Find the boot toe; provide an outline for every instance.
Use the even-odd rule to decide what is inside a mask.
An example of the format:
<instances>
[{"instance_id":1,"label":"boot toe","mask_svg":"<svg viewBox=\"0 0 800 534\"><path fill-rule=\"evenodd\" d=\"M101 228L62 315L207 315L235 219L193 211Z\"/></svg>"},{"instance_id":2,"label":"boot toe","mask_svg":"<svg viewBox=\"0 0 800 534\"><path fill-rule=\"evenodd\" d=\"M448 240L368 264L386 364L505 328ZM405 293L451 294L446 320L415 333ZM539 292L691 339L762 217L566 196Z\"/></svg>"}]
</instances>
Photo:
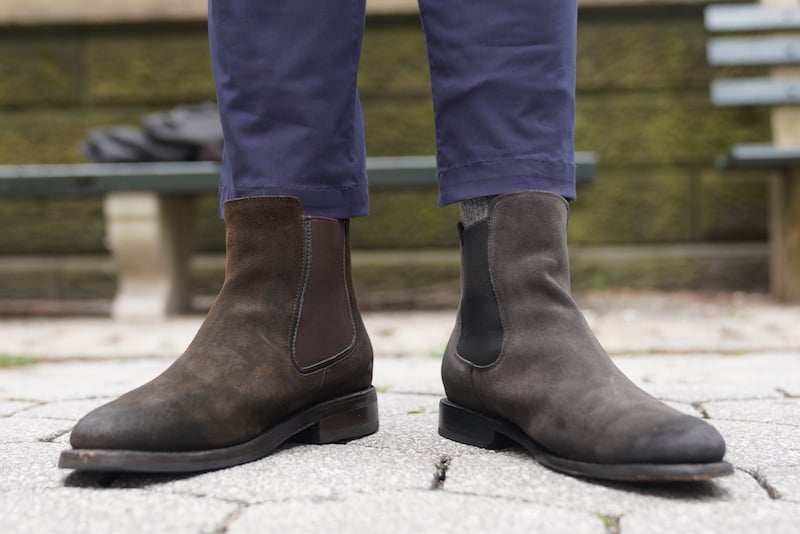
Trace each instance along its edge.
<instances>
[{"instance_id":1,"label":"boot toe","mask_svg":"<svg viewBox=\"0 0 800 534\"><path fill-rule=\"evenodd\" d=\"M139 450L143 451L176 450L187 447L186 441L197 438L190 428L180 422L186 419L177 411L172 409L157 395L150 392L143 386L144 393L136 390L94 410L82 418L73 429L70 438L70 443L74 449Z\"/></svg>"},{"instance_id":2,"label":"boot toe","mask_svg":"<svg viewBox=\"0 0 800 534\"><path fill-rule=\"evenodd\" d=\"M113 402L94 410L79 420L73 429L70 436L70 443L74 449L117 449L130 448L130 432L126 431L127 423L126 419L115 406Z\"/></svg>"},{"instance_id":3,"label":"boot toe","mask_svg":"<svg viewBox=\"0 0 800 534\"><path fill-rule=\"evenodd\" d=\"M630 457L637 463L672 464L695 464L712 463L721 461L726 451L726 446L723 438L715 428L701 419L687 415L675 420L663 423L637 438L631 446Z\"/></svg>"}]
</instances>

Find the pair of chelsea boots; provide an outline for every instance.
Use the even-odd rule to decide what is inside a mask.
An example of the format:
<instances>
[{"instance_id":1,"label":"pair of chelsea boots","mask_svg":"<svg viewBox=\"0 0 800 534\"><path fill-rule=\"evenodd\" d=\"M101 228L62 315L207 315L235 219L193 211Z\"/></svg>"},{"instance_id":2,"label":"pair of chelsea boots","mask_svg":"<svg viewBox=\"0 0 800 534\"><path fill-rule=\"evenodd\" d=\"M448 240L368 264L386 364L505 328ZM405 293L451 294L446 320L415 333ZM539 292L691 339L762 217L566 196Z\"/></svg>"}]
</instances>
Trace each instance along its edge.
<instances>
[{"instance_id":1,"label":"pair of chelsea boots","mask_svg":"<svg viewBox=\"0 0 800 534\"><path fill-rule=\"evenodd\" d=\"M159 377L86 415L72 431L71 448L62 453L59 466L70 469L163 472L194 472L232 466L264 457L289 440L314 443L346 442L378 430L377 400L372 380L372 351L352 290L347 221L304 216L300 203L291 197L254 197L227 201L224 206L227 255L226 280L214 305L188 350ZM439 433L446 438L484 448L525 447L539 463L561 472L591 478L634 481L702 480L732 473L732 466L722 460L726 445L716 430L705 422L664 405L635 386L614 365L594 337L571 296L566 238L568 206L563 198L543 191L500 195L491 202L488 219L460 230L462 247L462 294L456 324L442 362L442 375L447 397L440 402Z\"/></svg>"}]
</instances>

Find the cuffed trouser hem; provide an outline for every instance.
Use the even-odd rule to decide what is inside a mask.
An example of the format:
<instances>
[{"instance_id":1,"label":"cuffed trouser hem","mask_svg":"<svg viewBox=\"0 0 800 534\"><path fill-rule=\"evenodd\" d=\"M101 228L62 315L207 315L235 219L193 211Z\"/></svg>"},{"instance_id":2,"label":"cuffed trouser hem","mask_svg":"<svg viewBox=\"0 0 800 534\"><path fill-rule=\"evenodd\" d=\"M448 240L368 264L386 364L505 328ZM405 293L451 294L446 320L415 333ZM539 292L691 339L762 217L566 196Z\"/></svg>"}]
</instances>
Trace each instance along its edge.
<instances>
[{"instance_id":1,"label":"cuffed trouser hem","mask_svg":"<svg viewBox=\"0 0 800 534\"><path fill-rule=\"evenodd\" d=\"M575 183L576 167L574 162L546 160L521 156L474 163L464 166L440 170L438 174L439 184L439 206L444 206L467 199L530 190L546 191L560 195L570 201L576 199L576 188Z\"/></svg>"},{"instance_id":2,"label":"cuffed trouser hem","mask_svg":"<svg viewBox=\"0 0 800 534\"><path fill-rule=\"evenodd\" d=\"M346 219L368 215L368 186L362 185L343 188L311 188L284 186L230 189L223 185L219 192L221 214L223 202L231 199L256 196L289 196L299 198L306 216L325 217L340 219Z\"/></svg>"}]
</instances>

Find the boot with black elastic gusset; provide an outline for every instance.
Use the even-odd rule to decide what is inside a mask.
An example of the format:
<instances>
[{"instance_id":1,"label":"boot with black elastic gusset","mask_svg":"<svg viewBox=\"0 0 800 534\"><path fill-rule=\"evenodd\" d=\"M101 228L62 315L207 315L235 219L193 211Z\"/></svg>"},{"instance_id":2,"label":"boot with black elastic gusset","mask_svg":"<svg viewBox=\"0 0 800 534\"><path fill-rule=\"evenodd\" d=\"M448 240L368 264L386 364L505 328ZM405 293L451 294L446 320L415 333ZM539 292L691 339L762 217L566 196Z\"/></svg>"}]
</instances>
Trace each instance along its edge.
<instances>
[{"instance_id":1,"label":"boot with black elastic gusset","mask_svg":"<svg viewBox=\"0 0 800 534\"><path fill-rule=\"evenodd\" d=\"M372 387L372 349L357 307L351 284L347 221L304 216L299 200L289 197L253 197L228 201L224 204L227 256L226 279L219 295L191 345L161 376L86 415L70 434L72 449L62 452L59 467L86 470L160 472L197 472L231 466L264 457L288 440L322 443L348 441L377 431L378 425L376 393Z\"/></svg>"},{"instance_id":2,"label":"boot with black elastic gusset","mask_svg":"<svg viewBox=\"0 0 800 534\"><path fill-rule=\"evenodd\" d=\"M733 474L733 467L723 460L726 445L717 431L701 419L680 413L640 390L618 370L595 338L571 296L566 238L568 203L560 196L545 192L519 192L493 198L487 219L462 230L462 298L455 328L443 358L442 375L447 397L440 402L439 434L452 440L488 448L502 448L516 443L527 449L541 464L558 471L588 478L628 481L693 481Z\"/></svg>"}]
</instances>

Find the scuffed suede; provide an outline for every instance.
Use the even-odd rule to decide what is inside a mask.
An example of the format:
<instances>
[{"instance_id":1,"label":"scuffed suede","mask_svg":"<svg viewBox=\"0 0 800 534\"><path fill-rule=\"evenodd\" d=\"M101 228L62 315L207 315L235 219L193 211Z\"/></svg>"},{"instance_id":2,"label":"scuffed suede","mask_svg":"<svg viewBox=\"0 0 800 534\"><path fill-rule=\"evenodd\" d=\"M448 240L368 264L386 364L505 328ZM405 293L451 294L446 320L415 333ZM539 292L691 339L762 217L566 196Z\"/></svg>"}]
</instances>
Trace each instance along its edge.
<instances>
[{"instance_id":1,"label":"scuffed suede","mask_svg":"<svg viewBox=\"0 0 800 534\"><path fill-rule=\"evenodd\" d=\"M71 443L75 449L119 449L143 451L200 451L236 445L256 437L286 416L319 402L369 388L372 375L372 350L351 291L346 221L329 221L327 234L337 236L330 266L329 285L346 286L347 301L338 300L339 308L323 310L322 316L348 317L349 331L343 339L340 332L332 332L331 339L353 340L350 348L338 341L328 354L320 353L312 372L302 372L293 360L293 333L302 316L302 300L313 301L310 295L304 294L309 256L314 249L311 219L304 217L299 200L288 197L252 197L225 202L227 261L225 284L204 323L185 353L159 377L86 415L72 431ZM328 335L324 333L298 331L297 335Z\"/></svg>"},{"instance_id":2,"label":"scuffed suede","mask_svg":"<svg viewBox=\"0 0 800 534\"><path fill-rule=\"evenodd\" d=\"M548 451L561 457L586 462L609 464L651 463L664 464L717 462L725 453L724 441L715 429L698 418L683 414L663 404L640 389L619 371L595 338L571 295L566 237L568 204L561 196L545 192L523 192L497 196L490 205L487 250L491 280L503 329L502 349L494 361L484 366L475 365L458 353L458 343L463 334L461 321L457 323L444 357L442 374L448 400L469 410L511 422ZM467 229L462 236L465 242L476 237Z\"/></svg>"}]
</instances>

